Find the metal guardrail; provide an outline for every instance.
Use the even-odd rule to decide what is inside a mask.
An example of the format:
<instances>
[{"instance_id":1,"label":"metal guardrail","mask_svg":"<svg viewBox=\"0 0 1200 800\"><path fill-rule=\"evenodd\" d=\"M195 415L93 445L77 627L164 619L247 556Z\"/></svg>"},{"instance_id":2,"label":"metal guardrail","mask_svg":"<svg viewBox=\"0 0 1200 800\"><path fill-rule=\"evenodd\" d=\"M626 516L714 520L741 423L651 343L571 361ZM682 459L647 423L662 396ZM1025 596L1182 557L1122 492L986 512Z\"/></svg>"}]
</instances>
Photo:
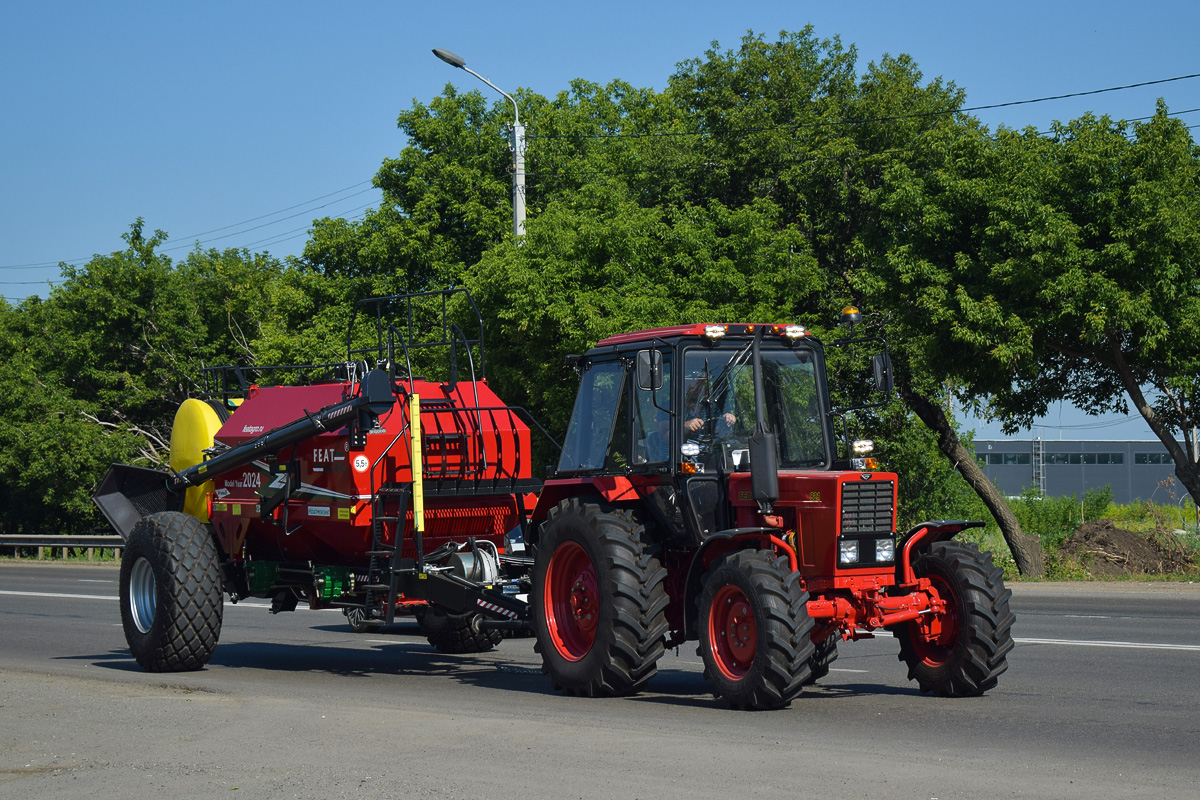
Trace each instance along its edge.
<instances>
[{"instance_id":1,"label":"metal guardrail","mask_svg":"<svg viewBox=\"0 0 1200 800\"><path fill-rule=\"evenodd\" d=\"M0 549L6 550L12 548L15 555L20 556L20 548L38 547L38 559L43 556L43 548L59 549L78 548L88 548L88 559L91 560L94 549L113 549L119 552L126 542L119 535L51 535L37 536L8 534L0 536Z\"/></svg>"},{"instance_id":2,"label":"metal guardrail","mask_svg":"<svg viewBox=\"0 0 1200 800\"><path fill-rule=\"evenodd\" d=\"M52 535L38 536L16 535L0 535L0 547L93 547L114 548L123 547L125 543L121 536L113 535Z\"/></svg>"}]
</instances>

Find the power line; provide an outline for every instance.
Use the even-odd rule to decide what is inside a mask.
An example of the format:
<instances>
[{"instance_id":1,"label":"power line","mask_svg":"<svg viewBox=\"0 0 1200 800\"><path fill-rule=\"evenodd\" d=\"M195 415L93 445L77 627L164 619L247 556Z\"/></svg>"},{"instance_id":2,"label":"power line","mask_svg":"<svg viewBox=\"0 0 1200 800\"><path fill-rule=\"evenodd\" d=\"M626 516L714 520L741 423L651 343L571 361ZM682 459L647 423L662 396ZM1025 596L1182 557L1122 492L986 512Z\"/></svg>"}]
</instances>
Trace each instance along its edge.
<instances>
[{"instance_id":1,"label":"power line","mask_svg":"<svg viewBox=\"0 0 1200 800\"><path fill-rule=\"evenodd\" d=\"M1117 86L1029 99L951 109L851 120L820 121L756 128L745 128L714 131L683 131L656 133L547 134L528 133L526 139L610 139L633 138L657 138L758 133L819 127L845 126L941 116L1046 102L1125 90L1191 79L1200 78L1200 73L1190 74Z\"/></svg>"},{"instance_id":2,"label":"power line","mask_svg":"<svg viewBox=\"0 0 1200 800\"><path fill-rule=\"evenodd\" d=\"M213 233L244 225L291 211L372 183L369 179L273 212L199 233L178 238L180 240L191 240ZM218 240L272 225L337 203L370 191L375 187L369 186L368 188L295 214L258 226L200 242L202 244ZM64 260L7 265L0 265L0 269L7 270L42 269L56 266L63 263L76 264L90 260L95 255ZM193 243L160 248L160 251L172 251L192 247Z\"/></svg>"},{"instance_id":3,"label":"power line","mask_svg":"<svg viewBox=\"0 0 1200 800\"><path fill-rule=\"evenodd\" d=\"M247 248L259 245L271 244L296 238L307 233L309 228L305 226L255 242L247 243ZM45 280L23 281L0 281L0 286L21 285L44 285L59 286L66 282L66 279L47 279ZM368 208L373 204L365 204L349 210L346 213L357 212L364 212L345 217L349 221L359 220L365 217L364 209ZM26 295L22 297L8 297L0 293L6 301L20 301L34 295Z\"/></svg>"},{"instance_id":4,"label":"power line","mask_svg":"<svg viewBox=\"0 0 1200 800\"><path fill-rule=\"evenodd\" d=\"M300 212L283 217L271 222L243 229L239 231L189 243L175 245L168 247L159 248L159 252L168 252L191 248L197 244L206 244L239 235L271 226L290 219L303 216L359 195L372 191L372 187L327 203L313 207ZM247 247L253 246L256 243L252 243L242 246ZM367 206L361 206L358 208L364 208ZM225 226L227 227L237 227L236 226Z\"/></svg>"}]
</instances>

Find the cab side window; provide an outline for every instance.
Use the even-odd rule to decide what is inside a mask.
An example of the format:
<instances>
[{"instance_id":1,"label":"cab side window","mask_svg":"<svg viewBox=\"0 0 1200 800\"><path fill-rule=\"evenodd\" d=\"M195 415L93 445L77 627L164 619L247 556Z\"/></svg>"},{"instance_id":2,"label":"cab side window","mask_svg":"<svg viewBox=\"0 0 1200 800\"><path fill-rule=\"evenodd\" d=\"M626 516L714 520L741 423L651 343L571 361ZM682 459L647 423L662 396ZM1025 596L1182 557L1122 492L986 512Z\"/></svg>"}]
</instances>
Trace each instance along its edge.
<instances>
[{"instance_id":1,"label":"cab side window","mask_svg":"<svg viewBox=\"0 0 1200 800\"><path fill-rule=\"evenodd\" d=\"M671 365L669 358L664 354L662 366L663 382L661 388L654 390L635 388L636 401L633 410L634 460L635 464L660 464L670 461L669 438L670 429Z\"/></svg>"},{"instance_id":2,"label":"cab side window","mask_svg":"<svg viewBox=\"0 0 1200 800\"><path fill-rule=\"evenodd\" d=\"M626 370L619 361L592 364L584 371L558 468L560 472L598 470L612 465L616 448L628 454L628 412L618 415L619 409L626 409Z\"/></svg>"}]
</instances>

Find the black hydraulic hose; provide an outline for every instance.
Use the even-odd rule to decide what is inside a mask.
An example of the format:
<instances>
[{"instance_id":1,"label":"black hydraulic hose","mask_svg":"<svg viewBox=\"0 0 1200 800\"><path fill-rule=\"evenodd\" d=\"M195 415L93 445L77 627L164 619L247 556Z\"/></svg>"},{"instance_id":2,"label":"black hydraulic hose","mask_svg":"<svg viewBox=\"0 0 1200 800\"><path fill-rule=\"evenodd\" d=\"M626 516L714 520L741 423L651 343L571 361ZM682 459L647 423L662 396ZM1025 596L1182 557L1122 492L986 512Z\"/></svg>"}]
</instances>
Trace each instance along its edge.
<instances>
[{"instance_id":1,"label":"black hydraulic hose","mask_svg":"<svg viewBox=\"0 0 1200 800\"><path fill-rule=\"evenodd\" d=\"M232 448L212 458L174 474L167 482L168 488L176 491L201 484L212 476L252 462L261 457L310 438L323 431L342 427L354 419L354 414L364 408L377 417L392 407L393 398L389 376L384 370L373 369L364 376L356 396L313 413L306 412L304 417Z\"/></svg>"}]
</instances>

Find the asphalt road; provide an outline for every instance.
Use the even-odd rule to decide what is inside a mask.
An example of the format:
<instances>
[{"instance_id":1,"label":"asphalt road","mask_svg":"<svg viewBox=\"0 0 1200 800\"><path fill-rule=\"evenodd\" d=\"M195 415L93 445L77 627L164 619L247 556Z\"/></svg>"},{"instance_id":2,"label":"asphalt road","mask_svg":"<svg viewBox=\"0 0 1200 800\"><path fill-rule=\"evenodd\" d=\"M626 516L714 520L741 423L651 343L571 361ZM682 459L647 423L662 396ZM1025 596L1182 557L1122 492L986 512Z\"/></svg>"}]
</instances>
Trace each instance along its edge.
<instances>
[{"instance_id":1,"label":"asphalt road","mask_svg":"<svg viewBox=\"0 0 1200 800\"><path fill-rule=\"evenodd\" d=\"M1200 788L1200 585L1016 585L1017 646L999 686L981 699L945 700L922 696L906 678L891 637L845 644L830 676L783 712L730 712L710 697L693 649L668 652L647 693L627 699L569 699L550 690L529 640L506 640L494 653L462 657L438 655L408 624L361 636L350 633L339 613L302 611L272 617L262 603L227 605L221 643L207 669L192 674L154 675L141 672L128 654L120 626L115 568L0 563L0 798L377 798L742 798L1196 798Z\"/></svg>"}]
</instances>

